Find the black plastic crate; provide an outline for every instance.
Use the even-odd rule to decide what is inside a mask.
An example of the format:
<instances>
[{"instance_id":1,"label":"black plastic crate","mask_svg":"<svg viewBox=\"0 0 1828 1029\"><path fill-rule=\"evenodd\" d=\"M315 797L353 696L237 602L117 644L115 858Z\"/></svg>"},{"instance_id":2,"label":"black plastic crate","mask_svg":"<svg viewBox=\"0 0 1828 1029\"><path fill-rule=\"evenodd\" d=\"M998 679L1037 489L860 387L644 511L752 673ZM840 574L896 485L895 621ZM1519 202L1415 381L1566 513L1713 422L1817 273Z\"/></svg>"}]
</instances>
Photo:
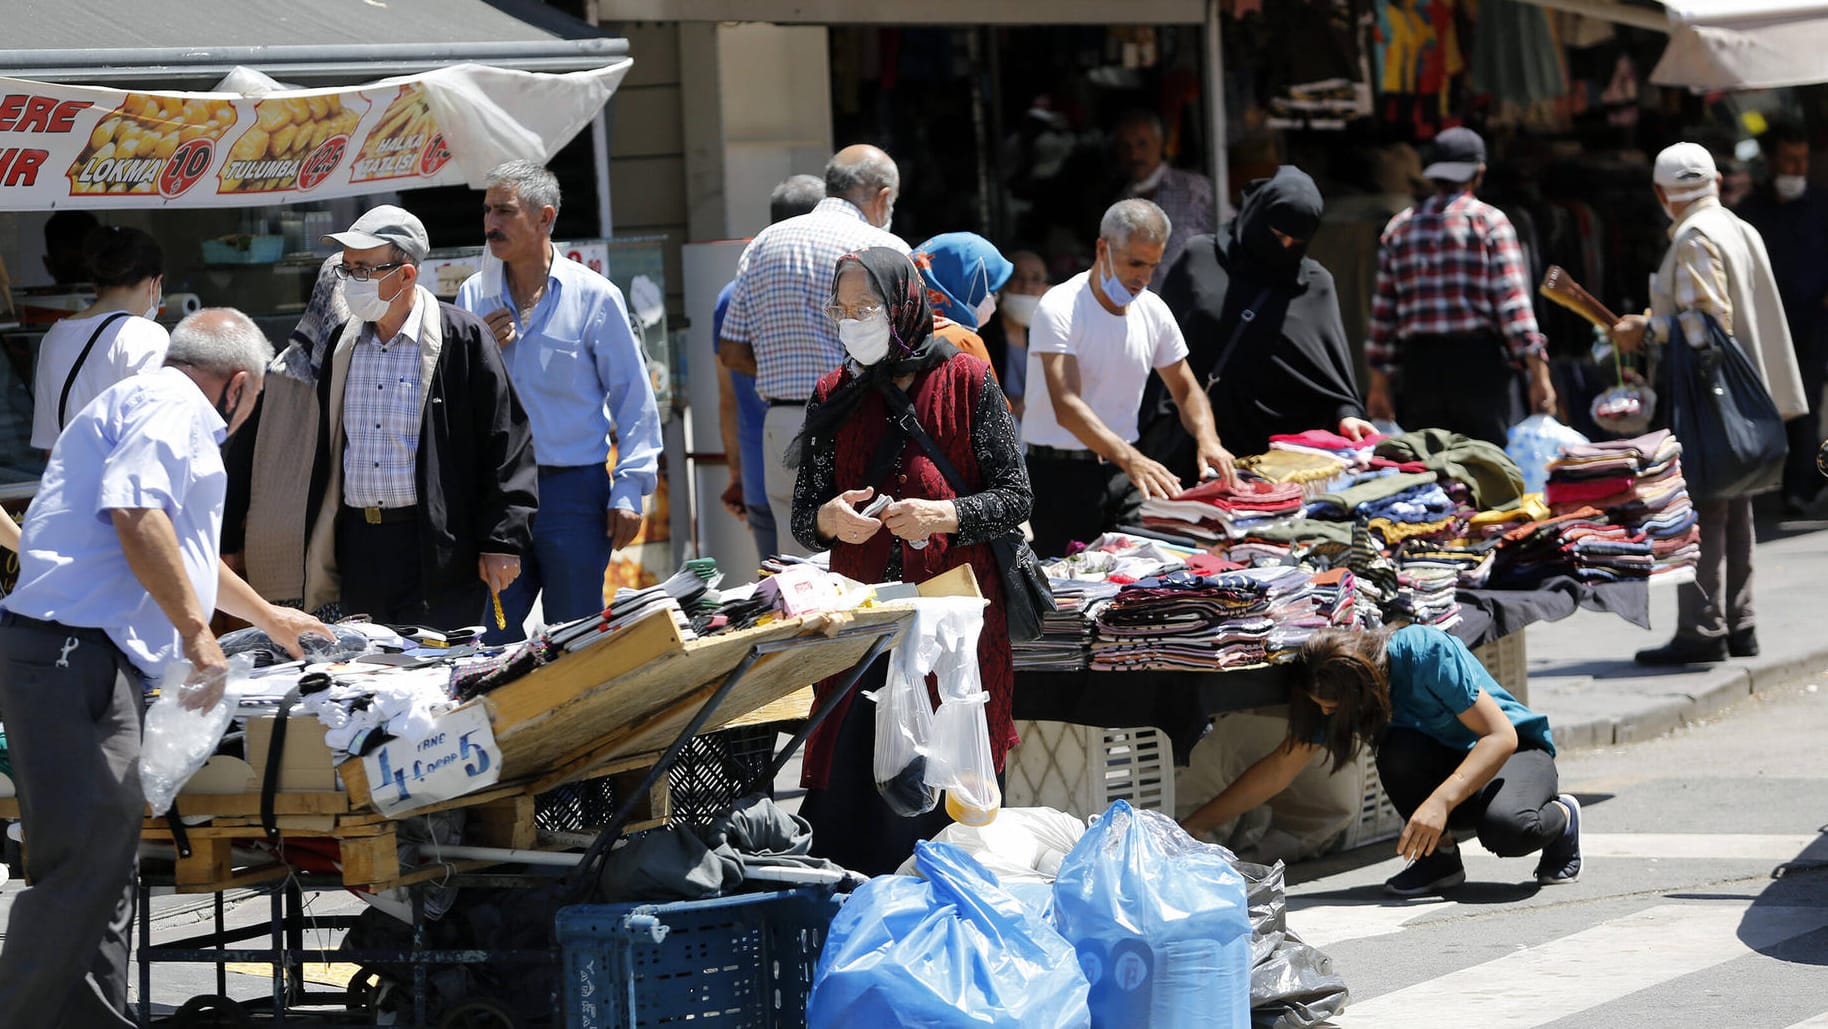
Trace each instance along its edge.
<instances>
[{"instance_id":1,"label":"black plastic crate","mask_svg":"<svg viewBox=\"0 0 1828 1029\"><path fill-rule=\"evenodd\" d=\"M689 743L667 775L672 825L702 826L729 812L744 789L753 784L759 792L773 796L773 782L757 782L774 757L778 728L775 724L728 729L698 736Z\"/></svg>"}]
</instances>

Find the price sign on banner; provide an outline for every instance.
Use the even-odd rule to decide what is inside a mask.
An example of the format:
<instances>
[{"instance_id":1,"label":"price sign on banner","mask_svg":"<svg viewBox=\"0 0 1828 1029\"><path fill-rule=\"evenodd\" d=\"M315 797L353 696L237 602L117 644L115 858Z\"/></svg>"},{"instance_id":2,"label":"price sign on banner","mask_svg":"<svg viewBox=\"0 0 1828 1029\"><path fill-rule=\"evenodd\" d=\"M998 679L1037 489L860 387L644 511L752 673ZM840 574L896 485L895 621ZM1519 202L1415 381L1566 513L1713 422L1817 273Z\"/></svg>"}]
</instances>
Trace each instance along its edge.
<instances>
[{"instance_id":1,"label":"price sign on banner","mask_svg":"<svg viewBox=\"0 0 1828 1029\"><path fill-rule=\"evenodd\" d=\"M363 758L373 804L379 812L389 817L484 789L498 782L502 759L483 706L466 705L438 718L432 732L418 740L394 738Z\"/></svg>"}]
</instances>

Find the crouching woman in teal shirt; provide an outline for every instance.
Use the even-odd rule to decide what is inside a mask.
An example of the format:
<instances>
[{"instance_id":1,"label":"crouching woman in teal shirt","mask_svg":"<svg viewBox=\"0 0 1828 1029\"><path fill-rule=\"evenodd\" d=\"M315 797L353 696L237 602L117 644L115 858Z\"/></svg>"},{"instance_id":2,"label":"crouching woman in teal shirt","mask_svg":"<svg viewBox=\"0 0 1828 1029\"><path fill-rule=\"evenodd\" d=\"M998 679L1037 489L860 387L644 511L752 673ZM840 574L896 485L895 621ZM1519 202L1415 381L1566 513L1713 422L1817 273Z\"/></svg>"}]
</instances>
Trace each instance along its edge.
<instances>
[{"instance_id":1,"label":"crouching woman in teal shirt","mask_svg":"<svg viewBox=\"0 0 1828 1029\"><path fill-rule=\"evenodd\" d=\"M1539 884L1573 883L1580 872L1579 805L1571 795L1559 794L1555 749L1546 717L1525 707L1502 689L1460 641L1433 627L1409 626L1394 631L1321 631L1304 647L1307 675L1291 692L1289 735L1283 743L1181 823L1195 837L1262 804L1285 789L1322 748L1329 752L1336 773L1355 757L1360 746L1373 746L1383 787L1406 822L1396 846L1411 865L1385 883L1386 891L1406 897L1460 886L1466 876L1451 829L1473 830L1486 850L1506 858L1542 852L1535 873Z\"/></svg>"}]
</instances>

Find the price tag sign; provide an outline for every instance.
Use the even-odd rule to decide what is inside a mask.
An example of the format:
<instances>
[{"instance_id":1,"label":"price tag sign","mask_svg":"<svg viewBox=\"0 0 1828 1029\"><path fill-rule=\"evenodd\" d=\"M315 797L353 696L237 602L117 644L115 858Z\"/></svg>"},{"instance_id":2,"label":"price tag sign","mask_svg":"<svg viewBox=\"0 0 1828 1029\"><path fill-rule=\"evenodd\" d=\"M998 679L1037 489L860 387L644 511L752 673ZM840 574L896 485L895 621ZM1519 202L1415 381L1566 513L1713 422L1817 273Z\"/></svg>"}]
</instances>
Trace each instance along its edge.
<instances>
[{"instance_id":1,"label":"price tag sign","mask_svg":"<svg viewBox=\"0 0 1828 1029\"><path fill-rule=\"evenodd\" d=\"M488 788L499 780L502 757L490 727L486 710L480 704L457 708L438 719L432 732L417 741L396 737L363 758L373 803L379 812L390 817Z\"/></svg>"}]
</instances>

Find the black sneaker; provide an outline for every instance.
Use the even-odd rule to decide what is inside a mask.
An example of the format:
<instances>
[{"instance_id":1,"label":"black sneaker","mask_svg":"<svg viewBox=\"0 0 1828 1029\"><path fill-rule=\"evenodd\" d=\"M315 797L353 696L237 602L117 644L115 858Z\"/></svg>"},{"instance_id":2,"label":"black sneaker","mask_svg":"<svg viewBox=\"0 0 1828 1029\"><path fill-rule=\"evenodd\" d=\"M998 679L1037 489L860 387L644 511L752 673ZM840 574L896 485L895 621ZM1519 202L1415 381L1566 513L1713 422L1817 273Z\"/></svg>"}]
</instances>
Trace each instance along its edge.
<instances>
[{"instance_id":1,"label":"black sneaker","mask_svg":"<svg viewBox=\"0 0 1828 1029\"><path fill-rule=\"evenodd\" d=\"M1557 799L1568 808L1569 820L1562 836L1543 850L1536 869L1536 880L1543 885L1560 885L1577 882L1582 866L1579 837L1580 831L1580 804L1571 794L1561 794Z\"/></svg>"},{"instance_id":2,"label":"black sneaker","mask_svg":"<svg viewBox=\"0 0 1828 1029\"><path fill-rule=\"evenodd\" d=\"M1457 847L1450 851L1438 849L1433 853L1416 860L1401 872L1386 881L1383 887L1387 893L1405 897L1418 896L1456 887L1464 883L1466 873Z\"/></svg>"}]
</instances>

